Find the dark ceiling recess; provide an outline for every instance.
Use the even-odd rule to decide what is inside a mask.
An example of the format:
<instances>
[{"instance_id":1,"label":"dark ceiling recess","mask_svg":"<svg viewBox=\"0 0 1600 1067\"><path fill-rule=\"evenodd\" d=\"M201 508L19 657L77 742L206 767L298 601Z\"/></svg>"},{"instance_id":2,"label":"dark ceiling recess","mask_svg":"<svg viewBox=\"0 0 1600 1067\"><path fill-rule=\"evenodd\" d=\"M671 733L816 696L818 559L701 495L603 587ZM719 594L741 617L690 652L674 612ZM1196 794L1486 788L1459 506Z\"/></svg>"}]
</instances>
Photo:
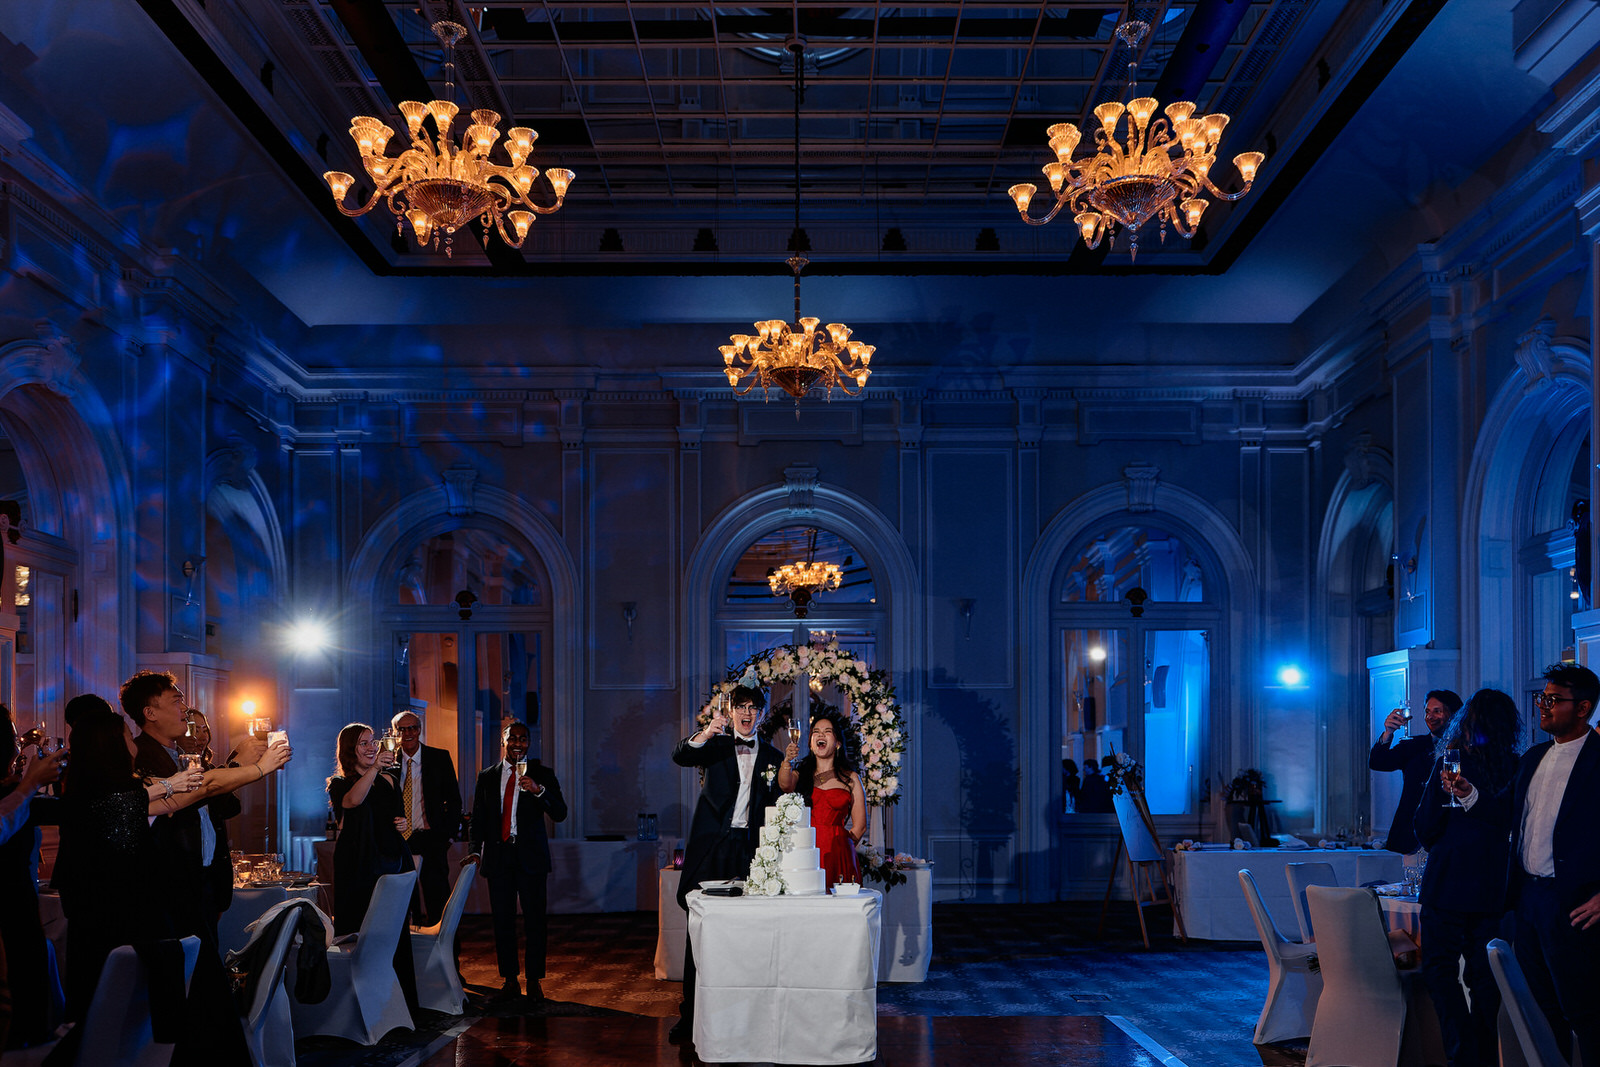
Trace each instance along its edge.
<instances>
[{"instance_id":1,"label":"dark ceiling recess","mask_svg":"<svg viewBox=\"0 0 1600 1067\"><path fill-rule=\"evenodd\" d=\"M807 9L799 13L800 34L818 42L855 39L870 43L876 33L877 39L926 38L948 41L959 32L960 39L1011 39L1026 41L1034 37L1036 25L1040 39L1091 39L1097 36L1107 12L1093 9L1075 9L1047 15L1042 21L1031 18L956 18L952 16L885 16L879 19L841 17L841 9ZM559 36L562 42L580 44L631 42L636 38L649 41L711 41L717 29L724 44L743 43L730 40L741 35L787 36L793 32L796 20L793 12L719 15L715 25L708 19L585 21L571 20L529 21L521 9L493 8L484 13L484 30L503 42L552 42Z\"/></svg>"},{"instance_id":2,"label":"dark ceiling recess","mask_svg":"<svg viewBox=\"0 0 1600 1067\"><path fill-rule=\"evenodd\" d=\"M1248 0L1200 0L1189 19L1156 85L1153 97L1164 104L1174 101L1194 101L1202 89L1250 6Z\"/></svg>"}]
</instances>

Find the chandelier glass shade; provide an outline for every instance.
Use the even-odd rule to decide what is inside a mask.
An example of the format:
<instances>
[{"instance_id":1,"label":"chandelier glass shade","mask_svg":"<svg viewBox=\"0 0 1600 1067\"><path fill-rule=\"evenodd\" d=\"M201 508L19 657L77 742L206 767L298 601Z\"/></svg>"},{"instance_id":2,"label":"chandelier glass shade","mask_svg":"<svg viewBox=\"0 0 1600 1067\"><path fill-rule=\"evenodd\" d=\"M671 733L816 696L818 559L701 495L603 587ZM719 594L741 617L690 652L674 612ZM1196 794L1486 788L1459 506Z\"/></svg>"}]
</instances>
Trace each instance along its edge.
<instances>
[{"instance_id":1,"label":"chandelier glass shade","mask_svg":"<svg viewBox=\"0 0 1600 1067\"><path fill-rule=\"evenodd\" d=\"M442 235L446 255L450 256L453 233L478 218L487 230L492 227L511 248L521 248L537 215L551 214L560 209L574 172L556 167L543 173L554 195L554 204L543 206L528 196L541 171L527 162L538 134L525 126L507 129L504 144L510 165L496 164L489 155L500 137L500 114L484 108L471 111L471 122L457 144L450 133L459 109L453 101L453 49L467 29L456 22L440 21L431 27L445 48L447 80L445 99L403 102L398 106L407 124L411 147L389 157L384 150L396 131L376 117L356 116L350 129L368 177L376 184L371 199L353 209L345 206L345 197L355 182L353 175L333 170L325 174L339 211L350 218L366 214L382 199L395 218L399 233L409 221L418 247L438 246ZM432 119L432 132L424 125Z\"/></svg>"},{"instance_id":2,"label":"chandelier glass shade","mask_svg":"<svg viewBox=\"0 0 1600 1067\"><path fill-rule=\"evenodd\" d=\"M838 589L842 581L842 569L834 563L809 560L790 562L776 569L769 575L769 585L775 596L786 596L791 600L797 618L807 618L810 603L818 592Z\"/></svg>"},{"instance_id":3,"label":"chandelier glass shade","mask_svg":"<svg viewBox=\"0 0 1600 1067\"><path fill-rule=\"evenodd\" d=\"M1029 182L1012 186L1008 191L1025 223L1044 226L1065 208L1072 213L1080 236L1091 250L1120 227L1129 233L1131 257L1136 258L1139 230L1153 218L1159 219L1162 243L1169 225L1185 238L1192 238L1209 203L1203 193L1224 201L1236 201L1248 193L1265 155L1260 152L1242 152L1232 160L1244 185L1237 193L1226 193L1209 179L1217 148L1230 116L1220 113L1196 115L1196 105L1188 101L1171 102L1158 117L1159 101L1150 97L1136 97L1125 104L1113 101L1095 107L1094 153L1073 159L1082 134L1070 122L1053 125L1045 132L1056 160L1042 167L1056 201L1046 215L1035 218L1028 211L1039 188ZM1150 28L1141 21L1121 23L1115 33L1134 53ZM1133 93L1135 62L1130 60L1129 91Z\"/></svg>"},{"instance_id":4,"label":"chandelier glass shade","mask_svg":"<svg viewBox=\"0 0 1600 1067\"><path fill-rule=\"evenodd\" d=\"M820 386L830 398L835 387L848 395L858 395L870 376L874 346L850 340L852 330L842 323L830 323L819 331L820 318L801 316L801 272L809 261L797 252L786 261L794 276L794 322L777 319L754 322L755 334L731 334L729 344L718 347L724 361L723 371L736 395L744 395L759 386L765 396L776 385L799 402L812 388ZM796 37L786 45L794 60L794 230L797 240L800 233L800 106L804 92L804 43Z\"/></svg>"}]
</instances>

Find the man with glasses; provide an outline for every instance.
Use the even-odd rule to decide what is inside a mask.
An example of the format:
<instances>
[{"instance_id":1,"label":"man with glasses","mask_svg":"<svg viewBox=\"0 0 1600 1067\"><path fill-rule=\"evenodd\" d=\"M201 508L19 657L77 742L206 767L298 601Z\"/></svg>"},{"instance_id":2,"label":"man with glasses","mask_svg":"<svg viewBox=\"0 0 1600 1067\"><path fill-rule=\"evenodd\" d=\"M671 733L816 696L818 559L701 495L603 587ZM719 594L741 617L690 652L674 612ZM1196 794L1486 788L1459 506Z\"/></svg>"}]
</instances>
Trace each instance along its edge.
<instances>
[{"instance_id":1,"label":"man with glasses","mask_svg":"<svg viewBox=\"0 0 1600 1067\"><path fill-rule=\"evenodd\" d=\"M1558 663L1544 671L1545 690L1535 698L1541 727L1552 739L1525 752L1511 786L1495 795L1481 796L1467 779L1443 771L1441 780L1471 814L1508 820L1512 829L1507 901L1515 912L1515 953L1533 994L1547 1018L1566 1059L1571 1062L1574 1035L1584 1063L1600 1063L1600 973L1593 965L1600 956L1600 822L1594 815L1600 804L1600 742L1588 722L1600 698L1600 679L1586 667Z\"/></svg>"},{"instance_id":2,"label":"man with glasses","mask_svg":"<svg viewBox=\"0 0 1600 1067\"><path fill-rule=\"evenodd\" d=\"M419 869L418 884L419 908L414 897L413 910L417 926L429 926L439 921L450 892L448 851L459 830L462 808L459 785L452 758L447 750L421 744L422 722L419 716L407 708L394 715L390 726L400 740L399 783L407 827L402 831Z\"/></svg>"}]
</instances>

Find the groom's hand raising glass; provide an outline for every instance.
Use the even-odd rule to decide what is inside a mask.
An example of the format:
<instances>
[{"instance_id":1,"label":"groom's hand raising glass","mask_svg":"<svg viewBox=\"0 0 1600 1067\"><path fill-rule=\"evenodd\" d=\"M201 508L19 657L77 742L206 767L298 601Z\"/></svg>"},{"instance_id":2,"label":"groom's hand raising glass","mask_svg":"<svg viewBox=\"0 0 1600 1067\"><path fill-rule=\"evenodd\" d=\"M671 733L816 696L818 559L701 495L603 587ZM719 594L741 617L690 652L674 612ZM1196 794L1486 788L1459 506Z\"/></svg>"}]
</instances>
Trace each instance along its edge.
<instances>
[{"instance_id":1,"label":"groom's hand raising glass","mask_svg":"<svg viewBox=\"0 0 1600 1067\"><path fill-rule=\"evenodd\" d=\"M729 718L725 711L719 708L713 712L709 723L702 729L702 735L707 739L718 734L727 732L729 724Z\"/></svg>"}]
</instances>

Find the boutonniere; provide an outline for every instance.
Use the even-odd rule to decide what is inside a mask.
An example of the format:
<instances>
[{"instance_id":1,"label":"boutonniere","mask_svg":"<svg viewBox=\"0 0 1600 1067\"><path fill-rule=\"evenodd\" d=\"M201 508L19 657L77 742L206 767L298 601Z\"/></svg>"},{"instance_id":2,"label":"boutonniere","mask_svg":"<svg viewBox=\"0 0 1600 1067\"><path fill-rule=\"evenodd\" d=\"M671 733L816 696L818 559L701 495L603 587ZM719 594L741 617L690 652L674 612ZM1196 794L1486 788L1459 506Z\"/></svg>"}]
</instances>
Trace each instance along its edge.
<instances>
[{"instance_id":1,"label":"boutonniere","mask_svg":"<svg viewBox=\"0 0 1600 1067\"><path fill-rule=\"evenodd\" d=\"M776 766L768 766L762 773L763 778L767 786L771 787L774 778L777 772Z\"/></svg>"}]
</instances>

